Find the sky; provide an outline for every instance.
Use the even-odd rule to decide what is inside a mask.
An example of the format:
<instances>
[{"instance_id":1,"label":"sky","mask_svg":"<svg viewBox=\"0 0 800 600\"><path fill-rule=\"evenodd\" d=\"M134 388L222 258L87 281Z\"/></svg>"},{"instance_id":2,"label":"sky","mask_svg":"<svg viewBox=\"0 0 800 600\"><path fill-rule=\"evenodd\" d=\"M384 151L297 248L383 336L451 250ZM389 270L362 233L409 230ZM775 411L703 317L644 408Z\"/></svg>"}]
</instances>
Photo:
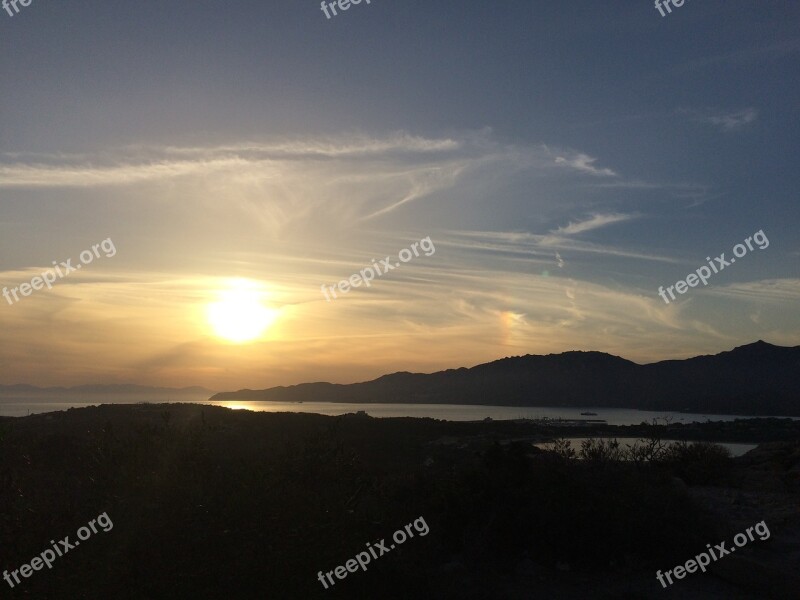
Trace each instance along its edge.
<instances>
[{"instance_id":1,"label":"sky","mask_svg":"<svg viewBox=\"0 0 800 600\"><path fill-rule=\"evenodd\" d=\"M68 385L118 383L232 390L320 381L355 382L398 371L433 372L512 356L582 350L602 350L640 363L721 352L760 339L786 347L800 344L800 203L800 4L783 0L689 0L662 16L650 0L571 1L371 0L327 17L317 0L36 1L0 12L0 300L0 384ZM710 263L725 266L691 287L675 284ZM350 277L379 263L393 267L366 284Z\"/></svg>"}]
</instances>

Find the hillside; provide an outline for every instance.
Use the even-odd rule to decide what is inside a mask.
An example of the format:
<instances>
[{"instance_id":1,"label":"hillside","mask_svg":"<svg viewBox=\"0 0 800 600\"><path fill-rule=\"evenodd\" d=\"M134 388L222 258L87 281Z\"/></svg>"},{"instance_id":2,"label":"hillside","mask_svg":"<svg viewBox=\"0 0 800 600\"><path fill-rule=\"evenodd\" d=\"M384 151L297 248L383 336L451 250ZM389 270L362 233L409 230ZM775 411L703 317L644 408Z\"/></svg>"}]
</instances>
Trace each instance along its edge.
<instances>
[{"instance_id":1,"label":"hillside","mask_svg":"<svg viewBox=\"0 0 800 600\"><path fill-rule=\"evenodd\" d=\"M295 402L310 402L480 404L510 406L611 407L727 414L778 415L800 416L800 347L781 347L760 341L718 354L640 365L616 356L600 352L569 352L558 354L511 357L468 368L453 369L429 374L401 372L383 376L371 381L351 384L309 383L286 387L218 393L211 399Z\"/></svg>"}]
</instances>

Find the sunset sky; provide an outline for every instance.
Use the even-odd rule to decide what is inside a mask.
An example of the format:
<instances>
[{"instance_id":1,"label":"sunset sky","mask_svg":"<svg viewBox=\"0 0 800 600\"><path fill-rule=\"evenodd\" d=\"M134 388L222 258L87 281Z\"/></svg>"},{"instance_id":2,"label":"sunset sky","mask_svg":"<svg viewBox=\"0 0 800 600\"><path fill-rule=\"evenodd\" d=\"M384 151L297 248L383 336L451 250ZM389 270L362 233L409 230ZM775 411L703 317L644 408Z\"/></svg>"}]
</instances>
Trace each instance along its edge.
<instances>
[{"instance_id":1,"label":"sunset sky","mask_svg":"<svg viewBox=\"0 0 800 600\"><path fill-rule=\"evenodd\" d=\"M779 345L800 345L800 3L781 0L689 1L662 18L650 0L574 1L371 0L327 20L317 0L212 2L91 0L59 2L35 0L13 17L0 11L0 287L15 288L110 237L116 251L11 304L0 296L0 383L47 385L111 383L239 389L317 381L358 382L392 371L432 371L529 353L600 349L641 363L722 351L760 339ZM658 286L669 286L761 229L769 241L668 305L658 296ZM334 284L428 236L436 249L328 303L319 288ZM242 342L213 327L208 310L258 336Z\"/></svg>"}]
</instances>

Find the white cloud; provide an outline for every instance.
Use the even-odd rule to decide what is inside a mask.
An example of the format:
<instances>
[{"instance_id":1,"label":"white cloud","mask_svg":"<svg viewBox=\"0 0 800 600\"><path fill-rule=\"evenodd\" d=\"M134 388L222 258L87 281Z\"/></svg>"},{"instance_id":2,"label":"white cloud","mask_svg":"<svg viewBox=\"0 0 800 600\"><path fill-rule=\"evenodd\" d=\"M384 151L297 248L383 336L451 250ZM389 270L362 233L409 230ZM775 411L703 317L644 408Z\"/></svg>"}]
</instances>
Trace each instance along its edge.
<instances>
[{"instance_id":1,"label":"white cloud","mask_svg":"<svg viewBox=\"0 0 800 600\"><path fill-rule=\"evenodd\" d=\"M800 279L784 278L730 284L726 286L716 286L705 291L710 294L743 300L763 302L788 302L796 305L800 300Z\"/></svg>"},{"instance_id":2,"label":"white cloud","mask_svg":"<svg viewBox=\"0 0 800 600\"><path fill-rule=\"evenodd\" d=\"M400 133L372 136L350 134L237 142L204 146L173 146L133 145L88 155L46 154L5 154L0 161L0 189L40 189L46 194L56 190L101 194L113 186L114 197L170 205L191 213L191 223L214 223L218 235L223 231L263 231L268 235L296 235L302 231L316 235L327 230L348 229L381 220L418 203L443 197L492 195L494 182L514 177L541 178L562 170L581 180L584 173L608 175L611 171L593 166L594 158L574 151L553 153L545 146L503 144L493 139L490 129L442 137L424 137Z\"/></svg>"},{"instance_id":3,"label":"white cloud","mask_svg":"<svg viewBox=\"0 0 800 600\"><path fill-rule=\"evenodd\" d=\"M438 242L444 244L478 249L485 251L520 255L529 260L533 257L547 262L543 264L552 264L553 251L567 251L604 255L658 262L673 263L680 262L672 258L649 254L633 250L618 248L606 245L594 244L552 234L544 235L525 232L470 231L451 231L452 240ZM459 238L464 239L459 244Z\"/></svg>"},{"instance_id":4,"label":"white cloud","mask_svg":"<svg viewBox=\"0 0 800 600\"><path fill-rule=\"evenodd\" d=\"M575 223L571 222L565 227L561 227L551 233L558 235L572 235L604 227L613 224L629 220L636 217L630 214L594 214L591 218L581 221Z\"/></svg>"},{"instance_id":5,"label":"white cloud","mask_svg":"<svg viewBox=\"0 0 800 600\"><path fill-rule=\"evenodd\" d=\"M39 188L82 188L127 185L148 181L160 180L192 175L207 174L222 170L235 169L245 166L246 160L232 158L220 158L212 160L192 161L162 161L146 163L131 163L109 166L97 166L90 164L57 166L39 163L0 165L0 187Z\"/></svg>"},{"instance_id":6,"label":"white cloud","mask_svg":"<svg viewBox=\"0 0 800 600\"><path fill-rule=\"evenodd\" d=\"M224 146L200 147L174 147L134 146L93 156L52 154L32 155L5 153L7 157L16 158L18 162L4 164L0 163L0 187L75 187L82 188L133 184L145 181L161 180L190 175L206 175L221 171L241 173L251 170L264 171L282 164L321 159L384 159L388 156L406 157L406 162L417 156L418 161L437 161L437 156L462 150L462 143L451 139L431 139L401 134L396 134L382 138L369 138L362 136L342 136L338 139L300 140L257 143L240 143ZM24 157L28 157L27 162L19 162Z\"/></svg>"},{"instance_id":7,"label":"white cloud","mask_svg":"<svg viewBox=\"0 0 800 600\"><path fill-rule=\"evenodd\" d=\"M618 175L612 170L607 168L599 169L593 165L598 160L584 153L579 153L570 157L558 156L554 159L556 164L595 176L608 177Z\"/></svg>"},{"instance_id":8,"label":"white cloud","mask_svg":"<svg viewBox=\"0 0 800 600\"><path fill-rule=\"evenodd\" d=\"M165 153L179 155L192 155L197 156L227 154L244 155L257 155L263 158L311 157L336 157L359 156L397 152L412 152L416 153L449 151L457 150L463 146L463 142L447 138L443 139L431 139L399 132L382 138L370 137L364 135L281 140L269 142L246 142L210 147L180 147L170 146L163 149Z\"/></svg>"},{"instance_id":9,"label":"white cloud","mask_svg":"<svg viewBox=\"0 0 800 600\"><path fill-rule=\"evenodd\" d=\"M719 127L724 131L731 131L739 129L750 123L755 121L758 117L758 111L753 108L747 108L739 111L731 112L708 116L701 119L706 122L710 123Z\"/></svg>"}]
</instances>

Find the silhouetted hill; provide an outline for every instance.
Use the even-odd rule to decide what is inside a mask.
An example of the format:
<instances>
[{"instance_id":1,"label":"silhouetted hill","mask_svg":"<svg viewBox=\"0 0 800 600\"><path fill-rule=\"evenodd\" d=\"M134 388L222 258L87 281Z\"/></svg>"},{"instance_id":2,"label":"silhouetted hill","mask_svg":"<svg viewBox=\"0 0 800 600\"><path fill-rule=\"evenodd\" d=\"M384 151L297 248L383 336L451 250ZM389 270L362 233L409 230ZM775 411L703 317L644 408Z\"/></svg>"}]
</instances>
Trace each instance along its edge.
<instances>
[{"instance_id":1,"label":"silhouetted hill","mask_svg":"<svg viewBox=\"0 0 800 600\"><path fill-rule=\"evenodd\" d=\"M216 400L245 400L299 402L316 401L370 403L409 403L476 404L515 406L609 407L666 410L726 414L783 415L800 416L800 347L780 347L760 341L719 354L640 365L619 357L600 352L571 352L506 358L468 368L453 369L429 374L401 372L383 376L371 381L353 384L309 383L286 387L218 393L212 397Z\"/></svg>"}]
</instances>

